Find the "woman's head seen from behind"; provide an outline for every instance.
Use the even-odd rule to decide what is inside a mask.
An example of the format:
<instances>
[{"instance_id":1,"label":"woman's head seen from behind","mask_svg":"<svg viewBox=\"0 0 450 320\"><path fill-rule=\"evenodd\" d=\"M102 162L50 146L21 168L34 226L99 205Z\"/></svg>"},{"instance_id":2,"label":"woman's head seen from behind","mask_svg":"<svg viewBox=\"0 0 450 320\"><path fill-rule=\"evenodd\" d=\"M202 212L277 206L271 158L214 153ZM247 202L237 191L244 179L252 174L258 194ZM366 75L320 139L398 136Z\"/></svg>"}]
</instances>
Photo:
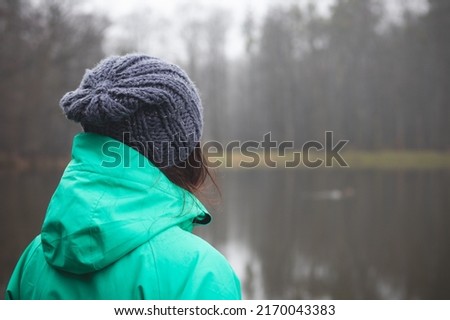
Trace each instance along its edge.
<instances>
[{"instance_id":1,"label":"woman's head seen from behind","mask_svg":"<svg viewBox=\"0 0 450 320\"><path fill-rule=\"evenodd\" d=\"M60 105L68 119L79 122L85 131L105 135L120 141L136 149L162 170L171 181L191 192L197 192L205 180L210 175L200 148L200 142L203 126L203 110L197 89L186 73L179 67L156 58L140 54L131 54L123 56L114 56L104 59L93 70L87 70L78 88L66 94L60 101Z\"/></svg>"}]
</instances>

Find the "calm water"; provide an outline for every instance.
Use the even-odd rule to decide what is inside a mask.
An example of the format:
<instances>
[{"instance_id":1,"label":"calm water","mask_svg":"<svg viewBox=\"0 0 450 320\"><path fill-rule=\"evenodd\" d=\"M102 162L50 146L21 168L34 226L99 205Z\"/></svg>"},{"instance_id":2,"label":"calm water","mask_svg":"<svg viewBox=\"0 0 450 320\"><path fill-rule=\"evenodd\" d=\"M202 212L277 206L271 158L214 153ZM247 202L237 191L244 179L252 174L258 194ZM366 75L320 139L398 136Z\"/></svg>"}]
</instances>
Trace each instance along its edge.
<instances>
[{"instance_id":1,"label":"calm water","mask_svg":"<svg viewBox=\"0 0 450 320\"><path fill-rule=\"evenodd\" d=\"M288 299L331 298L346 299L450 299L450 171L384 171L330 170L266 170L223 170L219 175L224 201L217 209L213 223L207 227L198 228L196 232L209 241L227 256L240 276L246 298ZM0 173L1 220L0 231L0 287L2 294L10 273L20 253L31 239L39 232L46 206L59 179L60 172L32 173Z\"/></svg>"}]
</instances>

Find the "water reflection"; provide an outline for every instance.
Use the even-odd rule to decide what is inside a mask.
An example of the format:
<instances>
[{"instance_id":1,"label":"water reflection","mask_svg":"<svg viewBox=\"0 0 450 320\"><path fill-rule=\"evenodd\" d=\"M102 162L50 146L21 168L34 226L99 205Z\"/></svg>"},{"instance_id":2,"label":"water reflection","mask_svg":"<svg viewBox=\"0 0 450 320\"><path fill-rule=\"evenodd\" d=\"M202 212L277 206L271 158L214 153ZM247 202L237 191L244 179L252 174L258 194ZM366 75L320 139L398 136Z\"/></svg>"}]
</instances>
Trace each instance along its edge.
<instances>
[{"instance_id":1,"label":"water reflection","mask_svg":"<svg viewBox=\"0 0 450 320\"><path fill-rule=\"evenodd\" d=\"M349 299L398 299L402 298L435 299L449 298L450 278L446 270L450 270L449 198L450 174L446 171L390 171L316 170L278 171L274 170L246 171L223 171L224 213L218 214L215 223L208 229L202 230L201 234L218 245L233 243L231 249L237 251L228 255L242 277L247 298L307 299L326 298ZM254 281L262 281L256 286Z\"/></svg>"},{"instance_id":2,"label":"water reflection","mask_svg":"<svg viewBox=\"0 0 450 320\"><path fill-rule=\"evenodd\" d=\"M450 171L366 171L328 170L259 170L223 171L219 177L223 194L223 204L211 225L196 230L227 256L241 278L246 298L293 299L333 298L338 299L450 299L450 292L450 232L449 199ZM0 288L2 292L11 271L21 251L39 231L48 201L59 179L60 172L27 173L3 173L0 177L2 203L0 233Z\"/></svg>"}]
</instances>

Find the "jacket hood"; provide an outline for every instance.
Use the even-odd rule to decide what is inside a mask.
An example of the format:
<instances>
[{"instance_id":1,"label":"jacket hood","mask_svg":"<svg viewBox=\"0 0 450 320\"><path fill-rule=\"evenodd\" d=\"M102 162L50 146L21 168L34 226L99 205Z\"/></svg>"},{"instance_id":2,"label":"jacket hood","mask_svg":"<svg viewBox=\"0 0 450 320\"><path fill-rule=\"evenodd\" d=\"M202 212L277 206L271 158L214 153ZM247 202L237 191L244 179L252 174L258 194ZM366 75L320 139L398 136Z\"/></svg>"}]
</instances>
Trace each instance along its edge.
<instances>
[{"instance_id":1,"label":"jacket hood","mask_svg":"<svg viewBox=\"0 0 450 320\"><path fill-rule=\"evenodd\" d=\"M207 224L211 219L206 209L194 195L172 183L166 176L140 153L118 141L105 136L89 133L80 133L74 139L72 157L50 202L43 225L41 235L43 249L45 258L49 264L58 269L77 274L84 274L105 268L166 229L177 226L191 232L194 223Z\"/></svg>"}]
</instances>

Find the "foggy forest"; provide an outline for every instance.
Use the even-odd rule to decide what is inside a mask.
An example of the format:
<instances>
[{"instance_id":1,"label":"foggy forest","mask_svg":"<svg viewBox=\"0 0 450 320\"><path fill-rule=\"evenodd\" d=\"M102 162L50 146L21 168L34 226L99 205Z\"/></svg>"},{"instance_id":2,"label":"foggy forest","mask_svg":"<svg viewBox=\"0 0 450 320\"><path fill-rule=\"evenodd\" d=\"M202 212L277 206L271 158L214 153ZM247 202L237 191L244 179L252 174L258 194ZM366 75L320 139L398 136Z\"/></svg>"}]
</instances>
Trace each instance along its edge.
<instances>
[{"instance_id":1,"label":"foggy forest","mask_svg":"<svg viewBox=\"0 0 450 320\"><path fill-rule=\"evenodd\" d=\"M228 28L226 15L218 10L210 12L206 19L198 20L185 18L178 41L184 47L186 59L177 62L183 65L200 89L206 114L206 138L221 141L259 139L269 130L277 140L303 141L322 138L325 130L334 131L337 137L350 140L349 148L367 150L392 149L423 149L448 150L450 146L449 108L450 100L450 42L448 38L450 27L450 4L444 0L429 0L427 12L419 14L404 9L400 23L385 23L382 1L339 0L332 6L329 18L318 14L312 1L307 7L297 5L271 7L261 23L257 25L249 12L241 29L245 44L245 54L231 60L226 57L225 41ZM69 2L41 1L37 6L31 1L1 0L0 5L0 113L0 135L9 139L0 139L0 155L59 156L68 154L70 137L79 129L76 125L67 125L57 105L63 93L76 87L83 73L105 55L102 44L109 20L104 16L78 12ZM134 52L139 47L135 37L130 36L127 41L116 46L117 53Z\"/></svg>"}]
</instances>

